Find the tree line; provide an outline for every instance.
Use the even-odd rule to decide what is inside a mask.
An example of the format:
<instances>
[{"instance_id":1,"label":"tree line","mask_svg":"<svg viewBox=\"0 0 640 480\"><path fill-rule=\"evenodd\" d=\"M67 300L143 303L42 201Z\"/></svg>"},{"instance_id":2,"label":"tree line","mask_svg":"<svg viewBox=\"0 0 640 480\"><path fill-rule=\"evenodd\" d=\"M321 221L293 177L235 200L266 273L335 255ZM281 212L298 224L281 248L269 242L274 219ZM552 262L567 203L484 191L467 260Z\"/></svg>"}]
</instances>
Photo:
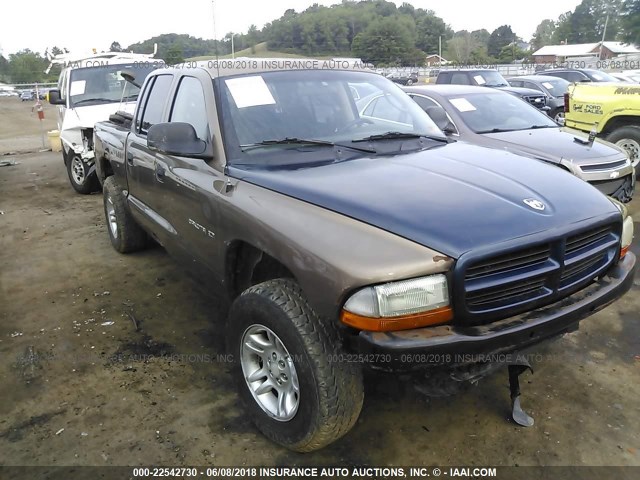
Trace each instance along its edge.
<instances>
[{"instance_id":1,"label":"tree line","mask_svg":"<svg viewBox=\"0 0 640 480\"><path fill-rule=\"evenodd\" d=\"M564 13L557 20L545 19L539 24L531 41L532 50L521 49L523 41L506 23L491 32L485 29L455 31L432 10L413 7L409 2L398 7L388 0L342 0L341 4L326 7L315 4L300 13L290 8L279 18L268 23L260 30L254 24L244 33L228 33L220 40L202 39L183 34L164 34L124 47L115 40L106 50L151 53L156 43L158 47L157 56L170 64L180 63L188 58L231 54L233 36L234 50L253 49L264 41L270 51L312 56L356 57L379 66L419 66L424 64L425 56L440 53L448 60L460 63L506 63L526 59L534 51L548 44L598 42L605 33L605 40L640 43L640 0L584 0L572 11ZM24 50L6 58L0 55L0 81L23 82L55 80L58 71L54 70L48 75L44 74L48 61L45 54ZM61 53L62 49L54 47L50 53Z\"/></svg>"}]
</instances>

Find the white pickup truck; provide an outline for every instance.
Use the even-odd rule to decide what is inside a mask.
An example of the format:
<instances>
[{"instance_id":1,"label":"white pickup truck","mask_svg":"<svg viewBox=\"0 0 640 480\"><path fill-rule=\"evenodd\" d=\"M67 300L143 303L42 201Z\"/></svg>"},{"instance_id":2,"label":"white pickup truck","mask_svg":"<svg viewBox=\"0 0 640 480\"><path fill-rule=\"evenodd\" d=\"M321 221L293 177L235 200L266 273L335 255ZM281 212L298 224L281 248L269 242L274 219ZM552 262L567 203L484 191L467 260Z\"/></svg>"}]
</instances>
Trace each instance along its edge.
<instances>
[{"instance_id":1,"label":"white pickup truck","mask_svg":"<svg viewBox=\"0 0 640 480\"><path fill-rule=\"evenodd\" d=\"M59 55L52 60L51 64L63 65L57 88L50 91L47 97L50 103L58 106L58 128L62 145L63 158L72 187L79 193L88 194L99 189L99 184L95 169L93 146L93 127L96 122L108 120L116 112L133 112L139 91L139 87L149 72L165 65L162 60L154 59L152 55L117 52L108 52L89 55L74 56L70 54ZM121 74L124 70L137 80L133 83L125 81Z\"/></svg>"}]
</instances>

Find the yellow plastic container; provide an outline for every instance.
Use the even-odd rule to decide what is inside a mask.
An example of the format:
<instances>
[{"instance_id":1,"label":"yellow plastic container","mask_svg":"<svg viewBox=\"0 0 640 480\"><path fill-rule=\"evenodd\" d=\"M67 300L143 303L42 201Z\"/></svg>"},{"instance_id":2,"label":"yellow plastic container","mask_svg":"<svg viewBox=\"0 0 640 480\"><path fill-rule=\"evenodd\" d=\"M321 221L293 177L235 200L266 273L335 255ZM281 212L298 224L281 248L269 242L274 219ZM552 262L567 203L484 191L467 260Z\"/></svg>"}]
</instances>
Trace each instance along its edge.
<instances>
[{"instance_id":1,"label":"yellow plastic container","mask_svg":"<svg viewBox=\"0 0 640 480\"><path fill-rule=\"evenodd\" d=\"M60 139L60 132L58 130L54 130L47 132L47 134L52 152L60 152L62 149L62 147Z\"/></svg>"}]
</instances>

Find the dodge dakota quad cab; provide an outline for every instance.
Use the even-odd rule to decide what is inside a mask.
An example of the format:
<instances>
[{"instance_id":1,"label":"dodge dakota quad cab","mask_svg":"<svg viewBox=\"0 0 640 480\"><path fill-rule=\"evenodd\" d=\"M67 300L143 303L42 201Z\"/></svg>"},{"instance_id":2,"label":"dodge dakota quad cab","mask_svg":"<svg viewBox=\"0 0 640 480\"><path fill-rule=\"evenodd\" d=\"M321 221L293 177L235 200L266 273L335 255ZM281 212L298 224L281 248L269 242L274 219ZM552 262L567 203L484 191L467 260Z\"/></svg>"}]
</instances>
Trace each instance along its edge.
<instances>
[{"instance_id":1,"label":"dodge dakota quad cab","mask_svg":"<svg viewBox=\"0 0 640 480\"><path fill-rule=\"evenodd\" d=\"M314 451L340 438L354 426L363 404L363 366L387 370L448 371L456 381L481 377L493 355L518 351L577 328L578 322L614 301L631 287L637 259L629 250L634 226L624 207L581 180L553 166L505 152L448 140L420 107L388 79L366 70L295 66L253 60L246 65L222 64L154 71L145 80L131 125L98 122L94 130L97 171L104 179L103 196L108 235L115 250L125 253L143 248L150 236L195 273L216 279L232 299L225 332L239 394L257 427L270 439L295 451ZM367 118L359 115L353 92L377 89L389 100ZM532 420L520 409L517 377L526 364L508 364L514 421L530 426Z\"/></svg>"},{"instance_id":2,"label":"dodge dakota quad cab","mask_svg":"<svg viewBox=\"0 0 640 480\"><path fill-rule=\"evenodd\" d=\"M117 111L132 113L139 90L139 86L150 71L165 64L160 60L153 59L151 55L133 54L122 52L108 52L87 56L74 56L70 54L63 54L54 58L50 65L63 65L57 88L49 91L48 98L51 105L58 105L58 128L62 145L62 155L72 187L79 193L88 194L99 189L94 163L93 138L93 127L96 122L106 120ZM131 71L137 80L133 83L127 82L119 74L126 70Z\"/></svg>"},{"instance_id":3,"label":"dodge dakota quad cab","mask_svg":"<svg viewBox=\"0 0 640 480\"><path fill-rule=\"evenodd\" d=\"M566 126L594 134L611 142L627 150L636 170L636 174L640 173L640 86L617 83L595 83L579 83L571 85L565 96L565 121Z\"/></svg>"}]
</instances>

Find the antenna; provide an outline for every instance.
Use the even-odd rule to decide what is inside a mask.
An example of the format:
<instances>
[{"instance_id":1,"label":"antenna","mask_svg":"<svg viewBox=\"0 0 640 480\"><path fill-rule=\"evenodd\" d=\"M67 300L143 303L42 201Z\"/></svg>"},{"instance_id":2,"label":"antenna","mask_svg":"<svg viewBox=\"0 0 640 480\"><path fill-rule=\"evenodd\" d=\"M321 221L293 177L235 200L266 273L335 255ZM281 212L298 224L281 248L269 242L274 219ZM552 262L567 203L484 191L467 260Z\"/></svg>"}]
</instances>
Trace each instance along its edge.
<instances>
[{"instance_id":1,"label":"antenna","mask_svg":"<svg viewBox=\"0 0 640 480\"><path fill-rule=\"evenodd\" d=\"M215 2L216 1L212 0L212 14L213 28L214 42L214 46L216 62L217 75L218 77L220 76L219 69L219 54L218 49L219 43L217 37L216 31L215 14Z\"/></svg>"}]
</instances>

